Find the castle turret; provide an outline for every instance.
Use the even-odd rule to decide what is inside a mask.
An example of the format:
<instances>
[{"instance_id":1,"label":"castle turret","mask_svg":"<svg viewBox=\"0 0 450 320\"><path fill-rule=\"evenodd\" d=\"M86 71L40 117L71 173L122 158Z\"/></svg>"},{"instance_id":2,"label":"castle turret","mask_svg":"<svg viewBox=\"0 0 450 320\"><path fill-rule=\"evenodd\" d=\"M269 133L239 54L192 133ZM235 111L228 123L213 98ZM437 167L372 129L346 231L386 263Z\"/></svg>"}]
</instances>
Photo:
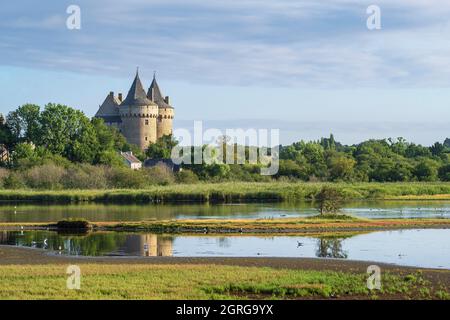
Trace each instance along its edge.
<instances>
[{"instance_id":1,"label":"castle turret","mask_svg":"<svg viewBox=\"0 0 450 320\"><path fill-rule=\"evenodd\" d=\"M139 73L136 71L136 76L124 101L121 93L116 97L113 91L109 93L100 107L95 116L104 120L107 125L115 127L123 134L129 143L137 145L143 150L147 149L150 143L154 143L159 138L165 135L172 134L173 130L172 126L174 114L174 109L171 104L168 96L164 98L154 76L153 81L149 89L147 95L139 77Z\"/></svg>"},{"instance_id":2,"label":"castle turret","mask_svg":"<svg viewBox=\"0 0 450 320\"><path fill-rule=\"evenodd\" d=\"M154 74L153 80L147 94L147 98L158 105L157 131L157 137L158 139L165 135L173 134L173 128L174 108L170 104L170 99L167 95L164 99L158 84L156 80L156 76Z\"/></svg>"},{"instance_id":3,"label":"castle turret","mask_svg":"<svg viewBox=\"0 0 450 320\"><path fill-rule=\"evenodd\" d=\"M149 99L147 97L142 85L138 72L136 72L136 76L125 100L121 104L119 108L122 122L122 132L129 143L136 144L144 151L150 145L148 144L156 142L157 136L157 127L158 105Z\"/></svg>"}]
</instances>

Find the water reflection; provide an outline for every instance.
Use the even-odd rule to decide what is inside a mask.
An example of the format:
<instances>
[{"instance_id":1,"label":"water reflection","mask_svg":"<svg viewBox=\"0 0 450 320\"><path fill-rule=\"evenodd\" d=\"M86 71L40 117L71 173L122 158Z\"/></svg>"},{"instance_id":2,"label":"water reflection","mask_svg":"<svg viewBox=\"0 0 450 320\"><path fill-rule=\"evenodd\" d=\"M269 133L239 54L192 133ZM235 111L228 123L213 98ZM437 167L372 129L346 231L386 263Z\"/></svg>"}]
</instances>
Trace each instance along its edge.
<instances>
[{"instance_id":1,"label":"water reflection","mask_svg":"<svg viewBox=\"0 0 450 320\"><path fill-rule=\"evenodd\" d=\"M173 251L172 247L173 241L172 237L153 234L147 234L143 235L139 234L105 233L101 232L84 235L74 235L60 234L53 232L12 232L2 231L0 234L0 244L31 247L32 248L39 248L54 251L61 254L72 255L95 256L111 256L118 255L141 256L171 256Z\"/></svg>"},{"instance_id":2,"label":"water reflection","mask_svg":"<svg viewBox=\"0 0 450 320\"><path fill-rule=\"evenodd\" d=\"M348 254L344 251L342 246L342 242L345 238L337 238L323 237L318 239L317 244L316 256L323 258L339 258L344 259L348 257Z\"/></svg>"},{"instance_id":3,"label":"water reflection","mask_svg":"<svg viewBox=\"0 0 450 320\"><path fill-rule=\"evenodd\" d=\"M146 234L144 235L127 235L126 240L124 244L118 251L122 253L127 255L152 256L173 256L173 239L172 237L156 235L157 234Z\"/></svg>"},{"instance_id":4,"label":"water reflection","mask_svg":"<svg viewBox=\"0 0 450 320\"><path fill-rule=\"evenodd\" d=\"M282 236L255 236L173 235L145 234L114 232L95 232L83 235L70 235L47 231L0 231L0 244L41 248L57 254L91 256L145 256L149 257L162 256L195 257L256 257L260 256L269 257L311 257L348 259L368 261L375 261L422 267L443 268L450 269L450 229L415 229L411 230L380 231L344 237Z\"/></svg>"},{"instance_id":5,"label":"water reflection","mask_svg":"<svg viewBox=\"0 0 450 320\"><path fill-rule=\"evenodd\" d=\"M53 205L33 205L21 203L17 204L0 204L0 222L52 222L70 218L83 218L90 221L140 221L154 219L158 220L171 219L190 219L197 218L201 219L216 218L274 218L303 217L318 214L312 203L306 202L298 202L296 203L280 203L264 204L260 203L240 204L191 204L169 205L113 205L91 204ZM368 218L402 218L435 217L450 218L450 201L356 201L346 203L344 211L348 214Z\"/></svg>"}]
</instances>

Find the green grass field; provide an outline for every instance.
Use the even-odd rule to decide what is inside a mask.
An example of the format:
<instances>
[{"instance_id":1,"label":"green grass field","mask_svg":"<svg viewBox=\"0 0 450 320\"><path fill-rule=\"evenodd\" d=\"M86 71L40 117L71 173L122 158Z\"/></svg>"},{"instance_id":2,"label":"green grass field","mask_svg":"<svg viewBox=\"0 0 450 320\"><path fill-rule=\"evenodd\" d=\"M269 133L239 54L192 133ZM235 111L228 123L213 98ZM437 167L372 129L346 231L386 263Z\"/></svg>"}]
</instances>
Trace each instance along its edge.
<instances>
[{"instance_id":1,"label":"green grass field","mask_svg":"<svg viewBox=\"0 0 450 320\"><path fill-rule=\"evenodd\" d=\"M450 183L343 183L327 184L323 183L283 182L257 183L229 182L228 183L183 185L157 186L146 189L138 190L123 189L119 190L59 190L55 191L41 190L0 190L0 201L30 201L60 203L83 202L133 203L170 203L186 201L195 202L223 202L278 201L312 200L324 185L332 185L340 190L347 199L450 199Z\"/></svg>"},{"instance_id":2,"label":"green grass field","mask_svg":"<svg viewBox=\"0 0 450 320\"><path fill-rule=\"evenodd\" d=\"M381 291L375 290L371 292L366 285L367 275L350 272L317 271L210 265L153 265L131 264L80 264L81 272L81 290L67 290L66 265L13 265L0 267L0 299L242 299L253 298L274 299L313 298L352 298L356 297L369 299L388 298L449 299L448 293L444 287L434 288L418 274L398 275L387 273L383 274Z\"/></svg>"}]
</instances>

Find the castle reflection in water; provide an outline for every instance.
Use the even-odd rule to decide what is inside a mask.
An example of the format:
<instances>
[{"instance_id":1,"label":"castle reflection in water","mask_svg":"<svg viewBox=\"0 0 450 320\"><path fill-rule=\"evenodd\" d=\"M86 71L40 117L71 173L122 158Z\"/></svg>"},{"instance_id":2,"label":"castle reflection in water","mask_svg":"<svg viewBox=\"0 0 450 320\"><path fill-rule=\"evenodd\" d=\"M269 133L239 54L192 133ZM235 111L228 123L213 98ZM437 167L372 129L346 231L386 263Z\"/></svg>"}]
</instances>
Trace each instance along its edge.
<instances>
[{"instance_id":1,"label":"castle reflection in water","mask_svg":"<svg viewBox=\"0 0 450 320\"><path fill-rule=\"evenodd\" d=\"M121 256L119 255L134 256L145 256L149 257L164 256L173 256L173 244L174 238L170 236L151 234L131 234L109 233L93 233L85 235L71 235L59 234L55 232L0 231L0 245L12 245L46 249L55 251L70 255L91 255L95 256L104 255Z\"/></svg>"},{"instance_id":2,"label":"castle reflection in water","mask_svg":"<svg viewBox=\"0 0 450 320\"><path fill-rule=\"evenodd\" d=\"M132 255L147 256L173 256L173 238L169 237L162 236L154 234L144 234L142 235L127 235L126 240L123 247L119 250L126 254Z\"/></svg>"}]
</instances>

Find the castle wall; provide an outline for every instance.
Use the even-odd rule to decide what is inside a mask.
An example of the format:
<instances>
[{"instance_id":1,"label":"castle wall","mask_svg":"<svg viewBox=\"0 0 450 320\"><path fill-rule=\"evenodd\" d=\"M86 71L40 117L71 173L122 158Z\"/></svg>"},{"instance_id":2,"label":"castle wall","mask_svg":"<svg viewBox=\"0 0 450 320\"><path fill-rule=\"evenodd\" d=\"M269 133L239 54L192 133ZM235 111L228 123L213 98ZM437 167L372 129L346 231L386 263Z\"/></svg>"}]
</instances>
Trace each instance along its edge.
<instances>
[{"instance_id":1,"label":"castle wall","mask_svg":"<svg viewBox=\"0 0 450 320\"><path fill-rule=\"evenodd\" d=\"M159 108L159 112L157 122L157 137L158 139L165 135L168 135L173 133L173 127L174 109L172 108Z\"/></svg>"},{"instance_id":2,"label":"castle wall","mask_svg":"<svg viewBox=\"0 0 450 320\"><path fill-rule=\"evenodd\" d=\"M156 106L121 106L120 109L121 117L122 121L121 130L128 142L139 146L143 150L147 149L149 144L156 142L157 136L157 127L158 107Z\"/></svg>"}]
</instances>

